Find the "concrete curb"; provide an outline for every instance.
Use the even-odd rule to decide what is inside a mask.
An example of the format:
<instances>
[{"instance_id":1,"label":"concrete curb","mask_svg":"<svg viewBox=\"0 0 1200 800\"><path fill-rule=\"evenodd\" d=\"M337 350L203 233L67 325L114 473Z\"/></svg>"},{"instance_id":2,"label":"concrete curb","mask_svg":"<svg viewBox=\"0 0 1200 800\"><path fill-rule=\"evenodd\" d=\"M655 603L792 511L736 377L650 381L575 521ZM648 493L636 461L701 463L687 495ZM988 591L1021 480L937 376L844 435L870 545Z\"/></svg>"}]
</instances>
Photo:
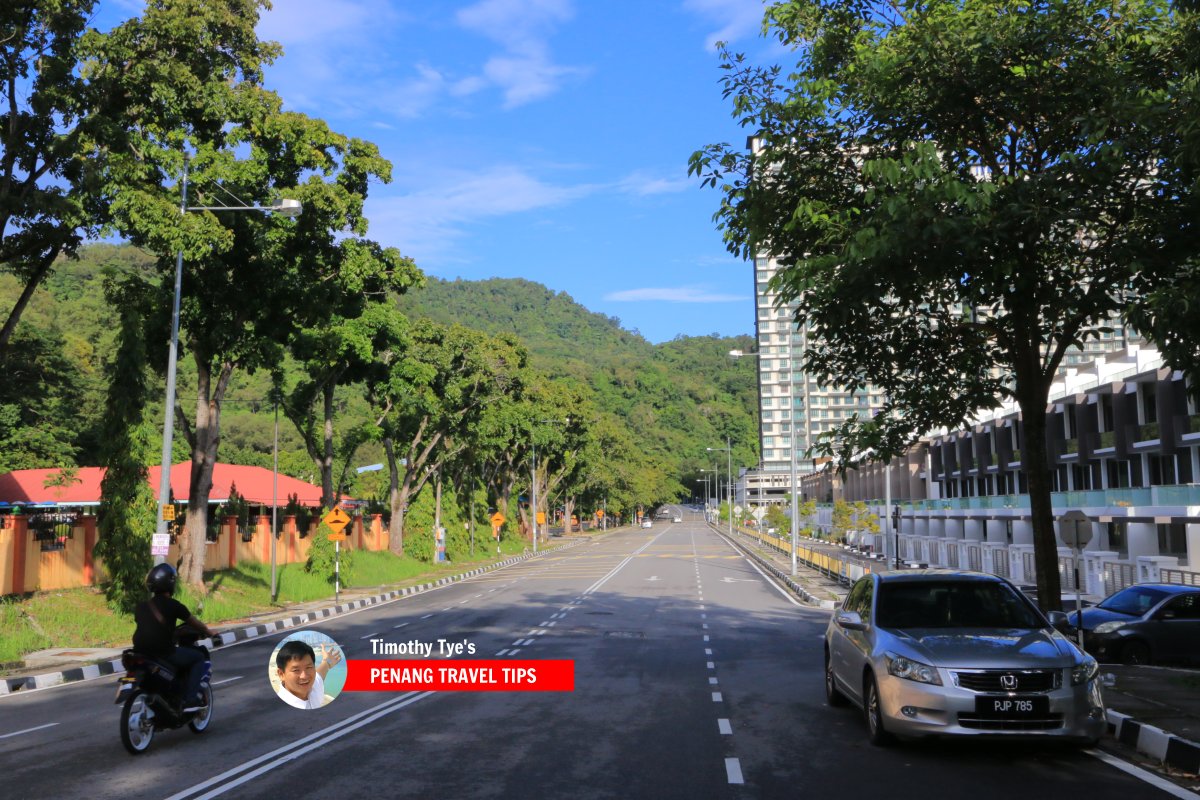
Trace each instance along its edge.
<instances>
[{"instance_id":1,"label":"concrete curb","mask_svg":"<svg viewBox=\"0 0 1200 800\"><path fill-rule=\"evenodd\" d=\"M1165 766L1191 774L1200 774L1200 744L1169 733L1158 728L1138 721L1127 715L1110 709L1106 711L1109 733L1120 743L1133 748L1140 754L1156 759Z\"/></svg>"},{"instance_id":2,"label":"concrete curb","mask_svg":"<svg viewBox=\"0 0 1200 800\"><path fill-rule=\"evenodd\" d=\"M213 640L207 640L211 649L217 649L235 642L243 641L317 620L337 616L366 607L425 592L488 572L495 571L535 557L532 552L456 575L447 576L434 581L312 611L301 615L222 632ZM113 674L123 674L125 670L119 658L90 665L35 675L0 679L0 698L26 690L39 689L93 679ZM536 557L581 544L587 540L579 539L536 554Z\"/></svg>"},{"instance_id":3,"label":"concrete curb","mask_svg":"<svg viewBox=\"0 0 1200 800\"><path fill-rule=\"evenodd\" d=\"M730 537L727 532L713 529L720 535L732 544L745 555L751 558L767 570L796 594L803 601L816 607L825 608L823 602L809 592L802 586L792 579L791 575L764 558L737 540Z\"/></svg>"}]
</instances>

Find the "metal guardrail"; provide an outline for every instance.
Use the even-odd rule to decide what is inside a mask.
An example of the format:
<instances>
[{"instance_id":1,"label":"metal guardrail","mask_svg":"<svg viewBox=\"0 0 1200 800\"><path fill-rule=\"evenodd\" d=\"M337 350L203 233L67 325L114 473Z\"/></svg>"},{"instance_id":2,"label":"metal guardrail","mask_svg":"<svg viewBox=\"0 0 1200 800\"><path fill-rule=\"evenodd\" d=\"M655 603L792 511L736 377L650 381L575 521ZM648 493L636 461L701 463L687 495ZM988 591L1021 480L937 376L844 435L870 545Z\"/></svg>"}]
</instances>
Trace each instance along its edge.
<instances>
[{"instance_id":1,"label":"metal guardrail","mask_svg":"<svg viewBox=\"0 0 1200 800\"><path fill-rule=\"evenodd\" d=\"M797 562L817 571L823 575L844 585L850 585L862 574L867 574L873 571L873 565L850 560L831 553L826 553L798 542L796 550ZM734 530L741 534L790 557L792 552L790 539L763 533L739 526Z\"/></svg>"}]
</instances>

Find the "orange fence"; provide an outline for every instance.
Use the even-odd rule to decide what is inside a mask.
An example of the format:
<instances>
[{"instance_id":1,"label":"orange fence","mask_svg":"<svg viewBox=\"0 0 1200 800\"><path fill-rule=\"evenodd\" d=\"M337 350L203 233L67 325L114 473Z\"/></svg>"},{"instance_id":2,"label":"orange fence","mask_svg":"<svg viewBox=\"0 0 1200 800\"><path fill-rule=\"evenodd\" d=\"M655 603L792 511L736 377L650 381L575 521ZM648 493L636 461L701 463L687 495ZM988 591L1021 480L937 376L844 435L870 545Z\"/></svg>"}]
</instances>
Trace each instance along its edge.
<instances>
[{"instance_id":1,"label":"orange fence","mask_svg":"<svg viewBox=\"0 0 1200 800\"><path fill-rule=\"evenodd\" d=\"M48 550L28 527L26 519L19 515L0 517L0 595L71 588L93 585L104 579L103 561L93 554L98 535L95 516L79 516L61 539L51 541ZM258 516L249 542L237 529L236 518L227 518L221 527L217 540L207 543L206 570L223 570L245 561L270 562L270 516ZM388 548L390 539L379 515L373 515L364 522L363 517L353 517L343 546L355 549L380 551ZM311 536L300 537L294 516L280 517L280 533L276 546L276 562L282 564L306 561L312 540ZM167 558L168 563L177 563L179 556L178 546L172 543ZM320 521L313 519L308 530L314 532Z\"/></svg>"}]
</instances>

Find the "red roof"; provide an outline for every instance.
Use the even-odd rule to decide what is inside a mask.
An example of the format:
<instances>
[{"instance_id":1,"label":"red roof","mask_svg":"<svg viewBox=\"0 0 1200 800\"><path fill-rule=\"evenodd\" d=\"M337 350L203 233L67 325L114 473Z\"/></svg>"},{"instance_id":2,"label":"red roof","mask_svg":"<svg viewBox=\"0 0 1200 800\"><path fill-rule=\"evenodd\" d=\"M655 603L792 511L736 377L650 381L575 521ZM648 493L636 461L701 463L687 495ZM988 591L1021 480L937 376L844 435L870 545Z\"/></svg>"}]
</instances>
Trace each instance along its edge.
<instances>
[{"instance_id":1,"label":"red roof","mask_svg":"<svg viewBox=\"0 0 1200 800\"><path fill-rule=\"evenodd\" d=\"M106 468L84 467L78 469L73 479L65 486L46 486L47 482L61 477L63 471L59 469L19 470L0 475L0 504L61 505L79 505L98 504L100 500L100 484ZM214 467L210 503L223 502L228 499L231 485L236 485L237 491L252 504L271 506L273 471L260 467L218 463ZM319 506L321 502L321 488L279 473L277 495L280 506L284 505L290 495L295 494L300 505ZM176 502L187 502L189 491L191 462L181 462L171 468L171 487ZM148 481L157 495L161 467L148 468Z\"/></svg>"}]
</instances>

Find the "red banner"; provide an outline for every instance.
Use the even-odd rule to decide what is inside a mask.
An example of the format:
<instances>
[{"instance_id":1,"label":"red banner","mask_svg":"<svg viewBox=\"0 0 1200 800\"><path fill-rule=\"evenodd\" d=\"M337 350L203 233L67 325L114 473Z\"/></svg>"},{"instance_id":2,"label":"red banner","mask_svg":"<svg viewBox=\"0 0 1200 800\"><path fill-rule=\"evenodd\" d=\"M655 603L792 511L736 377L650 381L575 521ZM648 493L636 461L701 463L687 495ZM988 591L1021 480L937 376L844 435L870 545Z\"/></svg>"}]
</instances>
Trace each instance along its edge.
<instances>
[{"instance_id":1,"label":"red banner","mask_svg":"<svg viewBox=\"0 0 1200 800\"><path fill-rule=\"evenodd\" d=\"M574 662L569 660L389 660L346 660L347 676L342 691L574 691Z\"/></svg>"}]
</instances>

